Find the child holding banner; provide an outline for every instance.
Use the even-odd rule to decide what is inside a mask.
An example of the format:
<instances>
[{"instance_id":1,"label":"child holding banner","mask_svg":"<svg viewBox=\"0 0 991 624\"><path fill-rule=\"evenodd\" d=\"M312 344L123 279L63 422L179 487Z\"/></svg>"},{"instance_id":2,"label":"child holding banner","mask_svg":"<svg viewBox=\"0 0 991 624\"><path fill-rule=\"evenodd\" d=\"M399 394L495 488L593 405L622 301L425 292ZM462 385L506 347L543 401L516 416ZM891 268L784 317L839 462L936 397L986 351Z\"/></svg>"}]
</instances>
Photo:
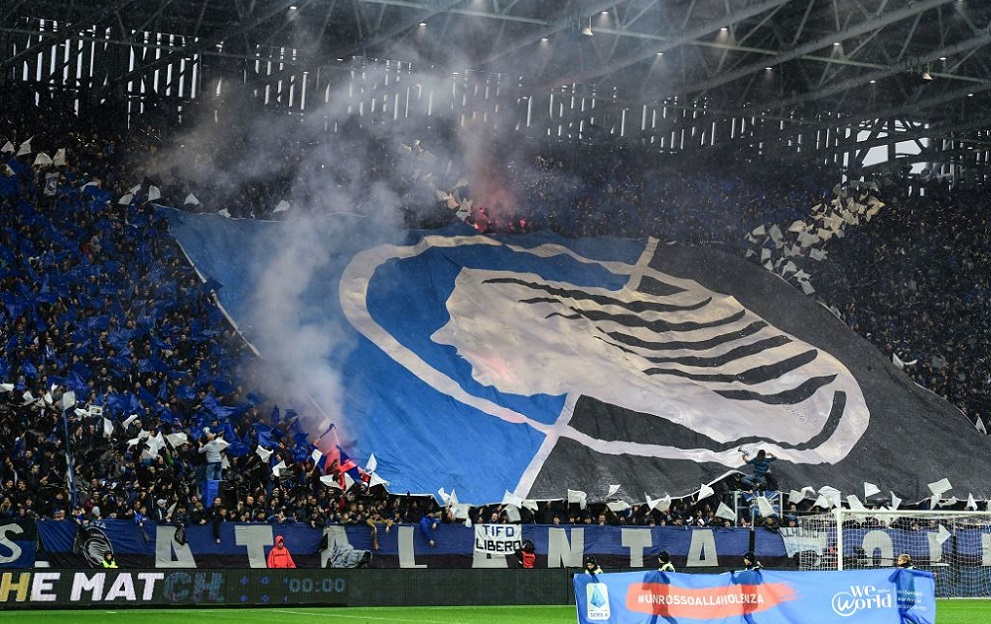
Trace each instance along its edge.
<instances>
[{"instance_id":1,"label":"child holding banner","mask_svg":"<svg viewBox=\"0 0 991 624\"><path fill-rule=\"evenodd\" d=\"M658 563L659 565L658 570L661 572L675 572L675 568L671 561L670 554L665 550L661 550L658 556Z\"/></svg>"},{"instance_id":2,"label":"child holding banner","mask_svg":"<svg viewBox=\"0 0 991 624\"><path fill-rule=\"evenodd\" d=\"M744 566L744 570L759 570L763 569L762 564L757 560L756 555L753 551L748 551L744 556L743 560Z\"/></svg>"},{"instance_id":3,"label":"child holding banner","mask_svg":"<svg viewBox=\"0 0 991 624\"><path fill-rule=\"evenodd\" d=\"M586 574L593 575L602 574L603 572L602 568L598 566L596 558L592 555L588 555L585 559L584 564L584 573Z\"/></svg>"}]
</instances>

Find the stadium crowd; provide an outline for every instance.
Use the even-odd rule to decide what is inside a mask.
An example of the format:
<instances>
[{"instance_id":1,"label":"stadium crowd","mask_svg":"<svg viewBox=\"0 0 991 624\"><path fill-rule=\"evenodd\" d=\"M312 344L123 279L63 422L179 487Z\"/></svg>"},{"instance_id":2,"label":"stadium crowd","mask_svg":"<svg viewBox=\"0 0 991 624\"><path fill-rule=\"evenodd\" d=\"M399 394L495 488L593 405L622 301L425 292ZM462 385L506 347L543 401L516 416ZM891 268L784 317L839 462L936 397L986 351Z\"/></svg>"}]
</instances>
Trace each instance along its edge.
<instances>
[{"instance_id":1,"label":"stadium crowd","mask_svg":"<svg viewBox=\"0 0 991 624\"><path fill-rule=\"evenodd\" d=\"M0 361L0 442L8 451L0 465L0 518L127 518L137 522L214 526L228 521L295 522L313 525L419 523L426 533L433 522L463 522L433 499L393 494L369 483L369 475L334 445L323 445L300 427L299 405L277 405L252 387L244 362L254 357L217 308L211 284L202 282L186 261L148 200L154 188L163 203L243 217L272 218L280 201L291 196L305 204L294 184L323 148L293 139L276 143L267 159L280 165L239 185L231 178L189 181L168 155L189 136L168 111L151 108L125 131L110 121L121 112L97 107L78 115L70 98L24 92L9 97L0 117L3 171L0 178ZM989 247L985 191L954 191L934 183L923 198L884 188L888 206L875 221L832 244L817 295L883 351L915 363L905 368L916 380L984 422L991 374L987 359ZM638 148L566 150L557 144L510 158L520 204L487 212L485 230L499 233L548 228L566 236L651 236L687 244L715 244L743 251L745 234L761 223L789 223L830 192L840 172L823 168L800 169L786 177L755 168L690 167ZM344 125L341 139L364 158L360 166L332 171L341 187L387 186L397 198L397 221L424 228L452 221L456 212L435 197L439 186L461 176L457 169L443 180L424 175L421 164L439 159L428 151L451 146L447 136L395 150L359 125ZM739 484L726 481L713 498L676 500L664 511L641 504L625 509L552 502L520 510L521 522L706 526L732 522L715 511ZM234 166L232 154L259 147L245 134L231 144L228 137L190 148L191 158ZM516 522L504 504L472 509L472 522ZM790 507L779 522L792 523L814 504L808 500ZM36 160L65 147L65 164ZM746 510L738 521L746 525L754 517Z\"/></svg>"}]
</instances>

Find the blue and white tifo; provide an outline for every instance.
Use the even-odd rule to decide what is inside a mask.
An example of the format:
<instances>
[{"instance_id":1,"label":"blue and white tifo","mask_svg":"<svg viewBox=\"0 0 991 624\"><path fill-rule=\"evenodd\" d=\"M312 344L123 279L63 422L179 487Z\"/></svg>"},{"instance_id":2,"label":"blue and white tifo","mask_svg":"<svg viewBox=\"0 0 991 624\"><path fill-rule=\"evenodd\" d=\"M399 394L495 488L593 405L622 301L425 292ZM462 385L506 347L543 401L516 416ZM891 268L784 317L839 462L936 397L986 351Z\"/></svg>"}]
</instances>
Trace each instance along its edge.
<instances>
[{"instance_id":1,"label":"blue and white tifo","mask_svg":"<svg viewBox=\"0 0 991 624\"><path fill-rule=\"evenodd\" d=\"M936 617L933 575L928 572L909 570L885 570L838 572L780 572L760 570L710 575L644 572L591 575L579 574L573 577L579 624L627 624L704 622L708 624L825 624L835 622L850 624L935 624Z\"/></svg>"},{"instance_id":2,"label":"blue and white tifo","mask_svg":"<svg viewBox=\"0 0 991 624\"><path fill-rule=\"evenodd\" d=\"M319 405L322 420L310 424L316 434L335 421L353 456L378 458L378 473L394 491L420 493L455 490L462 503L501 501L506 490L524 498L562 498L568 488L597 493L599 475L606 474L632 498L655 491L659 482L674 495L695 491L699 483L740 465L738 447L759 445L794 466L826 470L847 459L867 430L872 416L857 378L818 338L830 335L804 318L785 328L737 293L718 292L680 266L666 264L676 250L653 242L609 239L565 240L547 233L501 238L472 235L463 229L426 232L389 231L368 219L337 217L321 223L267 223L169 211L171 230L199 271L218 285L219 300L244 334L285 376L286 385ZM846 329L823 310L820 321Z\"/></svg>"}]
</instances>

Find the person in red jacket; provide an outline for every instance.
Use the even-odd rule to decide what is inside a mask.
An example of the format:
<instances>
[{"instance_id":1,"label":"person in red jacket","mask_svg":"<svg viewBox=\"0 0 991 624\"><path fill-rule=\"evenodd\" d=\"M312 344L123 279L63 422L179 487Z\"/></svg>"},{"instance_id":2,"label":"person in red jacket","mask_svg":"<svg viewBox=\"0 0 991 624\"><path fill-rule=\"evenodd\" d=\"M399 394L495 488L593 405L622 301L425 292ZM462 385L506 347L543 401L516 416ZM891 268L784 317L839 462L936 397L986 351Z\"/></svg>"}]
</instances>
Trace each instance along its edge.
<instances>
[{"instance_id":1,"label":"person in red jacket","mask_svg":"<svg viewBox=\"0 0 991 624\"><path fill-rule=\"evenodd\" d=\"M284 537L277 535L275 545L268 554L267 563L267 568L296 568L296 565L289 550L285 546Z\"/></svg>"},{"instance_id":2,"label":"person in red jacket","mask_svg":"<svg viewBox=\"0 0 991 624\"><path fill-rule=\"evenodd\" d=\"M526 569L530 569L534 568L536 561L535 548L533 542L528 539L523 541L522 546L517 553L517 559L522 568Z\"/></svg>"}]
</instances>

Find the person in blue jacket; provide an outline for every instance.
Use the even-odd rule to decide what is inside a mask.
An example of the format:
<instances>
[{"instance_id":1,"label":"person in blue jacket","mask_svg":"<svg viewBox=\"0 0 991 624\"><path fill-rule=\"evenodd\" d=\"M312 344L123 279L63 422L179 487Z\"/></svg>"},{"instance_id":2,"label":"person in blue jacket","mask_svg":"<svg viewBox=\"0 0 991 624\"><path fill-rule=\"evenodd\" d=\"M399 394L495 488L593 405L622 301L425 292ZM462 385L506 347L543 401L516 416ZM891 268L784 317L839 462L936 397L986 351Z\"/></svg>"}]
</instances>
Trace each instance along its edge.
<instances>
[{"instance_id":1,"label":"person in blue jacket","mask_svg":"<svg viewBox=\"0 0 991 624\"><path fill-rule=\"evenodd\" d=\"M439 526L439 522L432 513L425 513L421 518L419 522L420 529L424 534L430 546L435 546L436 544L434 536L434 531Z\"/></svg>"}]
</instances>

